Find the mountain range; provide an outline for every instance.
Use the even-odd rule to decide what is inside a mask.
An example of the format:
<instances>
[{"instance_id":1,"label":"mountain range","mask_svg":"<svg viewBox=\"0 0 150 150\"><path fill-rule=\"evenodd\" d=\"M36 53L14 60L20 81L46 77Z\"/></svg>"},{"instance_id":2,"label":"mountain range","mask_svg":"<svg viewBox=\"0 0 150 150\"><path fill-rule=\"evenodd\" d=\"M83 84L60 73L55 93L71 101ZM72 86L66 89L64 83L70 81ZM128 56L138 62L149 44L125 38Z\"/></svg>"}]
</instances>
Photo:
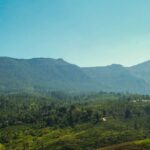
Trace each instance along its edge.
<instances>
[{"instance_id":1,"label":"mountain range","mask_svg":"<svg viewBox=\"0 0 150 150\"><path fill-rule=\"evenodd\" d=\"M100 91L113 92L124 92L144 94L150 94L150 61L145 62L131 67L125 67L121 65L117 64L113 64L108 66L100 67L80 67L76 65L68 63L62 59L42 58L22 59L18 59L6 57L0 57L0 92L15 92L19 91L40 92L58 91L73 92L96 92Z\"/></svg>"}]
</instances>

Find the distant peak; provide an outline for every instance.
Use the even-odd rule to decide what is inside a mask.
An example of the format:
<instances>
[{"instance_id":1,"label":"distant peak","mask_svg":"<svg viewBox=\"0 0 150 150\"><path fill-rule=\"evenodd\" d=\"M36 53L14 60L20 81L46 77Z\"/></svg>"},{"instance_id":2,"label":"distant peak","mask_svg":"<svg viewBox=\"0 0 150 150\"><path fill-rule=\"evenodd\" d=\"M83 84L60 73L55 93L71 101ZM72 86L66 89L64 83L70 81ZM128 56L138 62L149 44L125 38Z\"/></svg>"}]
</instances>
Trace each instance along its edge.
<instances>
[{"instance_id":1,"label":"distant peak","mask_svg":"<svg viewBox=\"0 0 150 150\"><path fill-rule=\"evenodd\" d=\"M119 64L112 64L107 67L119 67L120 68L121 67L122 69L123 66Z\"/></svg>"},{"instance_id":2,"label":"distant peak","mask_svg":"<svg viewBox=\"0 0 150 150\"><path fill-rule=\"evenodd\" d=\"M58 58L57 61L61 62L65 62L64 59L60 58Z\"/></svg>"},{"instance_id":3,"label":"distant peak","mask_svg":"<svg viewBox=\"0 0 150 150\"><path fill-rule=\"evenodd\" d=\"M71 64L67 62L63 59L61 58L59 58L55 60L57 64L62 65L66 65Z\"/></svg>"}]
</instances>

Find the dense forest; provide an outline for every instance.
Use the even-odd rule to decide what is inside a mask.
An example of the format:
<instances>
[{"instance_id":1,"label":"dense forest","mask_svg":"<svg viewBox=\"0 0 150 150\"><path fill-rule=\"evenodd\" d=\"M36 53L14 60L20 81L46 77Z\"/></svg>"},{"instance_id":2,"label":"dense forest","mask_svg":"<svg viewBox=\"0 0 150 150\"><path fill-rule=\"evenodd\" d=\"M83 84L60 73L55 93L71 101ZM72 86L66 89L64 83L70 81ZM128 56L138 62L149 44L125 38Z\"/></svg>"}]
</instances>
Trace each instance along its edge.
<instances>
[{"instance_id":1,"label":"dense forest","mask_svg":"<svg viewBox=\"0 0 150 150\"><path fill-rule=\"evenodd\" d=\"M0 96L0 150L82 150L109 149L111 145L126 143L132 141L134 143L124 144L119 147L128 147L128 149L132 149L132 145L137 144L143 144L142 149L143 147L147 150L150 149L150 128L149 119L150 121L150 96L146 95L111 93L102 92L94 94L68 95L60 92L52 92L46 95L38 94L4 94ZM121 148L114 147L114 150L116 149L121 150ZM138 141L143 140L145 141Z\"/></svg>"}]
</instances>

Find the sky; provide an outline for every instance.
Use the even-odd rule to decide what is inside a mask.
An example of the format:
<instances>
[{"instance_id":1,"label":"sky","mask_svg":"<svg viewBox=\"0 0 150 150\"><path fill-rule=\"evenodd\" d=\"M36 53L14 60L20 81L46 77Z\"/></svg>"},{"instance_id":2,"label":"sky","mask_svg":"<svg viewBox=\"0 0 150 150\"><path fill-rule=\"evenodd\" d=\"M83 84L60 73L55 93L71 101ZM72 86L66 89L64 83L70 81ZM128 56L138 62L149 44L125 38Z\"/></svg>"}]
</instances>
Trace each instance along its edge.
<instances>
[{"instance_id":1,"label":"sky","mask_svg":"<svg viewBox=\"0 0 150 150\"><path fill-rule=\"evenodd\" d=\"M0 0L0 56L5 56L17 58L32 58L36 57L57 58L62 58L67 61L81 66L103 66L116 63L117 64L121 64L125 66L130 66L150 59L150 0Z\"/></svg>"}]
</instances>

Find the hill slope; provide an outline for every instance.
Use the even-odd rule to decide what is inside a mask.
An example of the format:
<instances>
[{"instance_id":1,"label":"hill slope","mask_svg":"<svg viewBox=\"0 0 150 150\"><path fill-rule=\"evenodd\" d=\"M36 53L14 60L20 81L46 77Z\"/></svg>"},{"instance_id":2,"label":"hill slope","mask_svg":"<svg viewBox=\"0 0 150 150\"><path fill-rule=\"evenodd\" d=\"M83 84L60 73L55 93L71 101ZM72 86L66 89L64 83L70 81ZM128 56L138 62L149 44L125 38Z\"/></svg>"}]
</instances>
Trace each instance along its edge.
<instances>
[{"instance_id":1,"label":"hill slope","mask_svg":"<svg viewBox=\"0 0 150 150\"><path fill-rule=\"evenodd\" d=\"M146 83L150 84L150 61L149 61L142 63L131 67L129 68L128 68L131 73L135 76L144 80L146 81L144 82L148 82Z\"/></svg>"},{"instance_id":2,"label":"hill slope","mask_svg":"<svg viewBox=\"0 0 150 150\"><path fill-rule=\"evenodd\" d=\"M62 90L77 91L92 90L92 88L96 91L96 87L89 77L83 72L81 68L75 65L70 64L61 59L40 58L36 58L27 60L23 59L4 58L0 58L0 89L4 91L7 90L9 91L22 90L34 91L39 90L43 91L48 90Z\"/></svg>"},{"instance_id":3,"label":"hill slope","mask_svg":"<svg viewBox=\"0 0 150 150\"><path fill-rule=\"evenodd\" d=\"M108 90L116 92L121 92L123 91L130 92L147 93L148 91L148 85L143 79L139 78L131 73L128 69L120 65L118 65L114 64L109 66L103 67L97 67L87 68L83 68L85 73L98 83L100 83L110 88Z\"/></svg>"},{"instance_id":4,"label":"hill slope","mask_svg":"<svg viewBox=\"0 0 150 150\"><path fill-rule=\"evenodd\" d=\"M115 145L109 147L98 149L99 150L149 150L150 148L150 140L149 139L138 141L126 143Z\"/></svg>"},{"instance_id":5,"label":"hill slope","mask_svg":"<svg viewBox=\"0 0 150 150\"><path fill-rule=\"evenodd\" d=\"M67 62L62 59L40 58L26 59L17 59L5 57L0 57L0 91L8 92L19 91L31 91L29 92L39 91L43 92L57 90L65 91L70 92L87 92L92 91L90 92L103 91L121 92L142 93L150 93L149 85L150 85L149 70L149 65L145 65L145 72L143 72L144 67L136 66L130 68L126 68L120 65L113 65L104 67L82 68L78 66L71 64ZM147 70L147 74L145 73Z\"/></svg>"}]
</instances>

